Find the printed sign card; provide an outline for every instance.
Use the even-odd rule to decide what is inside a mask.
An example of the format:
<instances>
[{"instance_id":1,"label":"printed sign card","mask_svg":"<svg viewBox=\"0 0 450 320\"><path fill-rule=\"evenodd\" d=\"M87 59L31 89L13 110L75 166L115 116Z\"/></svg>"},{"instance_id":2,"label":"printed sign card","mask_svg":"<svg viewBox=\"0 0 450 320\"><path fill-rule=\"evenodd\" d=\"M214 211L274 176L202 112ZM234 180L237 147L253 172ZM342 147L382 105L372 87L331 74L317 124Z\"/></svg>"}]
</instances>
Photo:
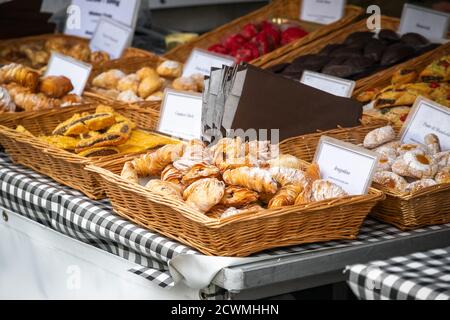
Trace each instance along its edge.
<instances>
[{"instance_id":1,"label":"printed sign card","mask_svg":"<svg viewBox=\"0 0 450 320\"><path fill-rule=\"evenodd\" d=\"M319 73L310 71L304 71L300 82L315 88L337 96L350 98L352 96L355 85L355 81L340 78Z\"/></svg>"},{"instance_id":2,"label":"printed sign card","mask_svg":"<svg viewBox=\"0 0 450 320\"><path fill-rule=\"evenodd\" d=\"M234 64L234 58L230 56L222 55L197 48L195 48L192 52L185 64L183 72L183 76L189 76L194 74L198 74L209 75L212 68L222 68L222 65L231 66Z\"/></svg>"},{"instance_id":3,"label":"printed sign card","mask_svg":"<svg viewBox=\"0 0 450 320\"><path fill-rule=\"evenodd\" d=\"M423 144L425 135L432 133L436 134L439 138L442 150L450 150L450 109L436 103L428 99L422 97L418 97L415 102L402 128L400 135L402 143L416 143Z\"/></svg>"},{"instance_id":4,"label":"printed sign card","mask_svg":"<svg viewBox=\"0 0 450 320\"><path fill-rule=\"evenodd\" d=\"M116 59L121 57L124 50L131 45L133 34L133 29L114 20L105 18L101 18L99 22L95 32L90 42L90 48L94 51L103 51L108 53L112 59Z\"/></svg>"},{"instance_id":5,"label":"printed sign card","mask_svg":"<svg viewBox=\"0 0 450 320\"><path fill-rule=\"evenodd\" d=\"M342 18L344 14L345 10L346 0L303 0L302 3L300 16L300 20L312 22L320 24L330 24Z\"/></svg>"},{"instance_id":6,"label":"printed sign card","mask_svg":"<svg viewBox=\"0 0 450 320\"><path fill-rule=\"evenodd\" d=\"M201 139L202 133L202 94L166 89L164 93L164 99L161 108L161 115L158 127L158 131L179 138L187 140L196 139Z\"/></svg>"},{"instance_id":7,"label":"printed sign card","mask_svg":"<svg viewBox=\"0 0 450 320\"><path fill-rule=\"evenodd\" d=\"M344 142L327 136L322 136L319 142L319 145L315 155L314 161L319 165L322 179L328 180L340 186L350 195L360 195L367 194L378 163L379 155L374 152L368 150L349 143Z\"/></svg>"},{"instance_id":8,"label":"printed sign card","mask_svg":"<svg viewBox=\"0 0 450 320\"><path fill-rule=\"evenodd\" d=\"M49 61L47 69L45 76L64 76L70 79L74 88L71 92L78 95L82 95L92 69L91 65L64 55L58 54L60 53L53 52Z\"/></svg>"}]
</instances>

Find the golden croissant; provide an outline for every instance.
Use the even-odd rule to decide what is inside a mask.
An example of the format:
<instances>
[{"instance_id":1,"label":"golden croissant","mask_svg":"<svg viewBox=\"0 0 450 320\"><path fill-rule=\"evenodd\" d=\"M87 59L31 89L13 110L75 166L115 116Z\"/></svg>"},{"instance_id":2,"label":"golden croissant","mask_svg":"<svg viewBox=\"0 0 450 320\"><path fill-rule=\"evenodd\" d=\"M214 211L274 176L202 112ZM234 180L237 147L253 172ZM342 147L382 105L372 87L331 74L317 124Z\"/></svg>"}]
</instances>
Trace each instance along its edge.
<instances>
[{"instance_id":1,"label":"golden croissant","mask_svg":"<svg viewBox=\"0 0 450 320\"><path fill-rule=\"evenodd\" d=\"M278 187L276 181L272 177L269 171L259 168L255 167L251 168L247 167L242 167L231 170L228 170L223 173L223 178L226 183L230 185L234 185L243 187L259 192L267 193L272 194L276 193Z\"/></svg>"},{"instance_id":2,"label":"golden croissant","mask_svg":"<svg viewBox=\"0 0 450 320\"><path fill-rule=\"evenodd\" d=\"M204 213L208 212L210 209L219 203L223 196L225 191L225 186L224 182L220 181L215 178L206 178L197 181L187 187L183 194L184 199L188 205Z\"/></svg>"},{"instance_id":3,"label":"golden croissant","mask_svg":"<svg viewBox=\"0 0 450 320\"><path fill-rule=\"evenodd\" d=\"M8 83L13 82L21 86L25 87L29 89L34 93L39 83L39 73L19 64L12 63L4 66L0 69L0 73L3 75L0 78L2 78L4 82Z\"/></svg>"}]
</instances>

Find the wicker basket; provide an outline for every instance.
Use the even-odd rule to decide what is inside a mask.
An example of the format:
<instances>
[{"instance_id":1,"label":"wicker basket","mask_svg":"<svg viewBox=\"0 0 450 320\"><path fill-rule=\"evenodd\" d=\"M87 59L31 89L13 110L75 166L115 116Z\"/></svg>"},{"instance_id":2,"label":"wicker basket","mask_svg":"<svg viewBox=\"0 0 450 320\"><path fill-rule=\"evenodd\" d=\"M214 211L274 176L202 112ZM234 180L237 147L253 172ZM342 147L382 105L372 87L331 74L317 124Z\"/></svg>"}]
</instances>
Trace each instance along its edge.
<instances>
[{"instance_id":1,"label":"wicker basket","mask_svg":"<svg viewBox=\"0 0 450 320\"><path fill-rule=\"evenodd\" d=\"M207 255L228 256L246 256L270 248L341 239L355 239L363 221L376 202L384 199L383 193L372 188L368 195L350 197L314 203L305 205L263 210L255 214L233 216L223 219L211 218L190 208L182 201L169 199L163 196L150 192L143 187L124 179L119 174L121 170L111 170L105 167L113 167L114 162L99 164L102 166L90 165L87 169L102 176L101 184L112 204L115 212L141 226L151 229L185 244L193 247Z\"/></svg>"},{"instance_id":2,"label":"wicker basket","mask_svg":"<svg viewBox=\"0 0 450 320\"><path fill-rule=\"evenodd\" d=\"M347 37L351 33L359 31L369 31L366 24L366 20L361 20L331 34L305 46L294 49L284 55L270 61L261 66L262 68L266 69L278 64L291 62L296 58L308 54L315 54L329 44L335 44L342 43ZM362 87L371 87L379 78L390 77L396 69L410 61L390 67L374 74L356 81L355 90L354 94L358 93ZM394 30L397 30L400 20L396 18L381 16L381 27ZM439 46L438 48L410 60L419 62L438 51L441 52L443 46Z\"/></svg>"},{"instance_id":3,"label":"wicker basket","mask_svg":"<svg viewBox=\"0 0 450 320\"><path fill-rule=\"evenodd\" d=\"M374 183L374 187L384 192L386 196L385 200L378 203L370 215L382 221L393 225L403 230L409 230L418 228L429 225L444 224L450 222L450 183L432 186L410 194L403 194L395 192L378 184ZM326 135L337 139L355 144L362 143L367 133L378 126L374 126L363 126L355 128L332 130L317 134L313 134L287 139L280 143L280 152L292 154L307 161L313 160L317 145L321 136ZM397 133L401 128L396 128Z\"/></svg>"},{"instance_id":4,"label":"wicker basket","mask_svg":"<svg viewBox=\"0 0 450 320\"><path fill-rule=\"evenodd\" d=\"M279 48L250 62L252 65L261 66L294 49L300 47L343 27L354 21L362 14L363 10L359 7L347 5L345 11L343 18L338 21L328 25L322 25L298 20L300 14L301 0L277 0L258 10L239 18L190 41L185 44L176 47L164 55L168 59L185 62L194 48L199 48L206 49L210 46L221 41L226 37L234 33L238 33L245 24L275 18L283 18L291 20L297 20L300 26L310 33L308 35L289 44Z\"/></svg>"},{"instance_id":5,"label":"wicker basket","mask_svg":"<svg viewBox=\"0 0 450 320\"><path fill-rule=\"evenodd\" d=\"M13 129L18 125L22 125L34 135L49 135L59 123L69 118L75 113L94 111L97 105L91 104L86 105L42 112L30 113L21 117L16 117L7 123L0 126L0 143L11 157L14 162L24 165L50 177L59 182L82 192L92 199L101 199L105 197L105 192L100 186L97 175L83 169L86 165L94 163L100 159L104 160L120 158L122 162L132 155L116 155L107 157L92 159L85 158L49 145L37 139L18 132ZM139 115L136 110L128 108L124 106L115 106L115 110L121 114L134 120L139 119ZM122 168L121 164L116 165Z\"/></svg>"},{"instance_id":6,"label":"wicker basket","mask_svg":"<svg viewBox=\"0 0 450 320\"><path fill-rule=\"evenodd\" d=\"M0 40L0 50L5 47L11 45L34 44L34 43L38 44L46 41L53 38L60 38L65 39L69 41L87 43L91 40L77 36L62 34L44 34L41 35L25 37L10 39ZM143 57L152 56L153 54L147 51L141 49L135 48L126 48L123 53L122 58L139 57ZM14 61L8 61L11 62L16 62Z\"/></svg>"}]
</instances>

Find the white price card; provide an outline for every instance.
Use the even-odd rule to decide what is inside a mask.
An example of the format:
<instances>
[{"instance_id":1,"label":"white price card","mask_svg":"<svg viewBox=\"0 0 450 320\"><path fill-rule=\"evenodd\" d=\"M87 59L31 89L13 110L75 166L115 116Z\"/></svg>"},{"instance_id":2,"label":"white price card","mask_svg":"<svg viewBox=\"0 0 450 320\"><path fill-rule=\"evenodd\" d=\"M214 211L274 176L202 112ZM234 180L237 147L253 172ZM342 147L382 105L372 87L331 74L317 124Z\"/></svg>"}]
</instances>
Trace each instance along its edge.
<instances>
[{"instance_id":1,"label":"white price card","mask_svg":"<svg viewBox=\"0 0 450 320\"><path fill-rule=\"evenodd\" d=\"M74 88L71 92L78 95L82 95L83 92L90 75L92 69L91 65L83 62L61 54L53 52L49 61L47 69L45 76L64 76L70 79Z\"/></svg>"},{"instance_id":2,"label":"white price card","mask_svg":"<svg viewBox=\"0 0 450 320\"><path fill-rule=\"evenodd\" d=\"M355 86L355 81L340 78L319 73L310 71L304 71L300 82L304 84L326 92L337 96L344 97L351 97L353 93Z\"/></svg>"},{"instance_id":3,"label":"white price card","mask_svg":"<svg viewBox=\"0 0 450 320\"><path fill-rule=\"evenodd\" d=\"M345 10L346 0L303 0L300 10L300 20L313 22L320 24L330 24L340 19L344 16Z\"/></svg>"},{"instance_id":4,"label":"white price card","mask_svg":"<svg viewBox=\"0 0 450 320\"><path fill-rule=\"evenodd\" d=\"M111 19L107 18L101 18L98 24L95 32L90 42L90 48L94 51L104 51L108 53L112 59L116 59L121 57L123 52L125 48L131 45L132 38L133 34L133 29L121 23Z\"/></svg>"},{"instance_id":5,"label":"white price card","mask_svg":"<svg viewBox=\"0 0 450 320\"><path fill-rule=\"evenodd\" d=\"M164 97L161 108L161 114L158 127L158 131L175 137L187 140L194 139L201 139L202 127L202 94L174 90L172 89L166 89L164 93Z\"/></svg>"},{"instance_id":6,"label":"white price card","mask_svg":"<svg viewBox=\"0 0 450 320\"><path fill-rule=\"evenodd\" d=\"M115 20L135 30L141 0L72 0L70 5L67 10L68 17L67 18L64 33L81 37L90 38L93 36L100 18L105 17Z\"/></svg>"},{"instance_id":7,"label":"white price card","mask_svg":"<svg viewBox=\"0 0 450 320\"><path fill-rule=\"evenodd\" d=\"M410 32L418 33L429 39L435 40L446 39L449 26L450 14L410 4L405 4L402 12L400 25L398 30L400 34L404 34Z\"/></svg>"},{"instance_id":8,"label":"white price card","mask_svg":"<svg viewBox=\"0 0 450 320\"><path fill-rule=\"evenodd\" d=\"M183 72L183 76L189 76L194 74L198 74L209 75L212 67L221 68L223 65L232 66L235 62L233 57L219 54L211 52L197 48L194 48L185 64Z\"/></svg>"},{"instance_id":9,"label":"white price card","mask_svg":"<svg viewBox=\"0 0 450 320\"><path fill-rule=\"evenodd\" d=\"M367 194L372 181L373 176L378 165L379 155L369 150L326 136L322 136L319 142L318 148L316 152L314 160L319 166L322 179L328 180L340 186L350 195L358 195Z\"/></svg>"},{"instance_id":10,"label":"white price card","mask_svg":"<svg viewBox=\"0 0 450 320\"><path fill-rule=\"evenodd\" d=\"M416 143L424 144L424 137L428 134L432 133L438 136L442 150L450 150L450 109L436 103L428 99L422 97L418 97L415 102L404 124L400 133L402 143Z\"/></svg>"}]
</instances>

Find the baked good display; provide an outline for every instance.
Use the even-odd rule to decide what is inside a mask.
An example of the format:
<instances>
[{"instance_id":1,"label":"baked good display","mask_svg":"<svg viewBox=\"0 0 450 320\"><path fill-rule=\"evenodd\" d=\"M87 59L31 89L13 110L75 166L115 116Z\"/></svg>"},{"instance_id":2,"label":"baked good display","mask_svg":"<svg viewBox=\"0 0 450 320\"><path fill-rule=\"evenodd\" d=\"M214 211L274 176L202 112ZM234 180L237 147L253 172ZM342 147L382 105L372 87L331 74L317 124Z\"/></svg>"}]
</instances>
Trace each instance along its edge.
<instances>
[{"instance_id":1,"label":"baked good display","mask_svg":"<svg viewBox=\"0 0 450 320\"><path fill-rule=\"evenodd\" d=\"M294 23L284 23L278 25L267 20L257 23L249 23L243 26L240 32L229 36L220 43L214 44L207 49L210 51L235 57L237 63L245 62L249 62L259 57L291 42L306 36L309 33Z\"/></svg>"},{"instance_id":2,"label":"baked good display","mask_svg":"<svg viewBox=\"0 0 450 320\"><path fill-rule=\"evenodd\" d=\"M0 58L1 58L7 61L12 61L37 69L43 68L48 64L52 51L95 65L99 65L111 59L108 53L101 51L92 51L89 47L89 43L61 37L54 37L46 40L38 40L28 43L22 43L18 44L10 43L6 46L0 48Z\"/></svg>"},{"instance_id":3,"label":"baked good display","mask_svg":"<svg viewBox=\"0 0 450 320\"><path fill-rule=\"evenodd\" d=\"M356 98L361 102L368 104L364 111L365 115L377 118L386 119L396 125L401 126L406 119L413 104L418 96L422 96L427 98L447 107L450 107L450 55L446 55L432 62L422 70L414 70L410 68L396 70L391 80L391 84L386 87L381 89L377 88L367 90L359 94Z\"/></svg>"},{"instance_id":4,"label":"baked good display","mask_svg":"<svg viewBox=\"0 0 450 320\"><path fill-rule=\"evenodd\" d=\"M181 77L183 65L175 61L166 60L154 68L147 66L140 68L136 72L127 74L118 69L110 69L95 76L90 83L90 90L94 92L122 102L133 103L146 101L155 102L160 102L163 98L163 92L165 88L171 88L179 90L198 92L202 92L203 88L203 75L197 74L187 77Z\"/></svg>"},{"instance_id":5,"label":"baked good display","mask_svg":"<svg viewBox=\"0 0 450 320\"><path fill-rule=\"evenodd\" d=\"M393 131L393 127L387 126L372 131L367 134L364 141L364 146L379 154L380 158L377 170L374 176L373 181L379 185L391 191L399 193L413 193L428 187L443 183L449 183L448 175L450 168L450 150L441 151L441 146L439 142L439 138L434 134L427 134L423 140L423 144L402 144L396 140L396 136L391 134ZM368 141L377 143L365 143Z\"/></svg>"},{"instance_id":6,"label":"baked good display","mask_svg":"<svg viewBox=\"0 0 450 320\"><path fill-rule=\"evenodd\" d=\"M90 113L86 112L82 113L77 113L68 119L56 126L51 135L35 135L37 139L61 149L72 152L84 157L93 157L140 152L158 147L164 145L175 144L179 141L161 135L152 133L138 129L134 123L129 119L115 112L113 108L105 105L98 105L94 113ZM20 126L15 130L33 136L33 134Z\"/></svg>"},{"instance_id":7,"label":"baked good display","mask_svg":"<svg viewBox=\"0 0 450 320\"><path fill-rule=\"evenodd\" d=\"M11 63L0 68L0 112L36 111L62 107L75 105L83 103L83 99L79 96L69 93L74 89L70 79L63 76L50 76L42 77L39 72L25 66L15 63Z\"/></svg>"},{"instance_id":8,"label":"baked good display","mask_svg":"<svg viewBox=\"0 0 450 320\"><path fill-rule=\"evenodd\" d=\"M125 163L120 176L134 183L140 183L140 178L149 177L154 178L155 184L162 182L171 190L162 195L180 199L194 209L211 217L222 218L245 213L250 214L266 209L276 208L298 204L303 204L347 196L346 192L330 181L321 180L319 167L315 164L308 165L291 155L279 155L276 148L267 141L254 141L245 143L239 138L225 138L218 141L215 145L207 147L201 141L195 140L175 145L168 145L156 151L143 155ZM175 188L176 193L172 192Z\"/></svg>"},{"instance_id":9,"label":"baked good display","mask_svg":"<svg viewBox=\"0 0 450 320\"><path fill-rule=\"evenodd\" d=\"M347 37L342 43L328 44L316 54L309 54L295 58L291 63L283 63L270 67L269 70L287 77L299 80L302 76L304 70L314 71L346 79L357 80L368 76L394 65L419 55L436 48L439 44L433 44L418 34L410 33L400 36L391 30L384 29L377 34L367 31L354 32ZM412 77L411 73L408 77Z\"/></svg>"}]
</instances>

